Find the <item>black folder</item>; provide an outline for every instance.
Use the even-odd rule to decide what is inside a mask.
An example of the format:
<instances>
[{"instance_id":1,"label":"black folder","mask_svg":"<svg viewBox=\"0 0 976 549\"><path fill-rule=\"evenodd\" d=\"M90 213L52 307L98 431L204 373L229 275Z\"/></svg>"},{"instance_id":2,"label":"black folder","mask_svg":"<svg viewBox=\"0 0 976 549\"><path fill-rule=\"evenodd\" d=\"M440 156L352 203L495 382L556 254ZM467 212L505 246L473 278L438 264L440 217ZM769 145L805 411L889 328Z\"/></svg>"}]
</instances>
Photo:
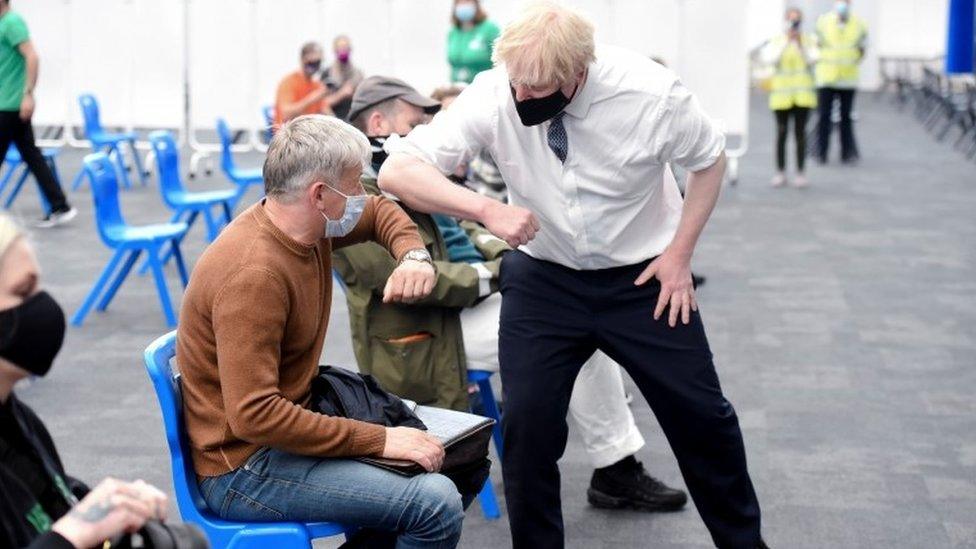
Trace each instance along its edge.
<instances>
[{"instance_id":1,"label":"black folder","mask_svg":"<svg viewBox=\"0 0 976 549\"><path fill-rule=\"evenodd\" d=\"M445 448L445 458L441 471L448 471L477 461L486 457L494 423L494 419L464 412L421 405L403 398L404 404L413 411L426 426L429 434L441 441ZM370 457L362 457L357 460L406 476L412 476L426 471L418 464L411 461Z\"/></svg>"}]
</instances>

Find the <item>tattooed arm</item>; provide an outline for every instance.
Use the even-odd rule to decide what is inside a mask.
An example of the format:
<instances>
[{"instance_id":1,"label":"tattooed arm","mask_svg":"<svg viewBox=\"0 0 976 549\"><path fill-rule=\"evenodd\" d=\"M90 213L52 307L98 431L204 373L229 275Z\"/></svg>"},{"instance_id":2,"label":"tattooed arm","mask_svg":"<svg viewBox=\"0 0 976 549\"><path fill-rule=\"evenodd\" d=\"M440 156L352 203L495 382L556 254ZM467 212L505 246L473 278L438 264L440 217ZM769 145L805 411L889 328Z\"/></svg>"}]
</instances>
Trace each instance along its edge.
<instances>
[{"instance_id":1,"label":"tattooed arm","mask_svg":"<svg viewBox=\"0 0 976 549\"><path fill-rule=\"evenodd\" d=\"M122 534L138 531L149 520L154 519L165 520L168 507L167 496L156 488L140 480L131 483L108 478L103 481L97 486L68 513L62 517L53 525L52 530L64 538L77 548L89 548L100 544L105 540L114 538Z\"/></svg>"}]
</instances>

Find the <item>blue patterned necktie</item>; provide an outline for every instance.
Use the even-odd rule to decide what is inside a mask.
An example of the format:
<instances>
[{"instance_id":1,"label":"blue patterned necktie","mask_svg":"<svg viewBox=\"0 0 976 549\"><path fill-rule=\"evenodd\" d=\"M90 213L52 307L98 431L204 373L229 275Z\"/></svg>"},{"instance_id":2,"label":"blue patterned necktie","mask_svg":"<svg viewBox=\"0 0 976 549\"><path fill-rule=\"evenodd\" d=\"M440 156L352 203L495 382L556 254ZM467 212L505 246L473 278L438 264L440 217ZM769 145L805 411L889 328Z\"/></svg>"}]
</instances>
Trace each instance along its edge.
<instances>
[{"instance_id":1,"label":"blue patterned necktie","mask_svg":"<svg viewBox=\"0 0 976 549\"><path fill-rule=\"evenodd\" d=\"M561 112L552 119L547 132L547 137L548 145L560 160L562 164L565 162L568 150L568 138L562 120L565 112Z\"/></svg>"}]
</instances>

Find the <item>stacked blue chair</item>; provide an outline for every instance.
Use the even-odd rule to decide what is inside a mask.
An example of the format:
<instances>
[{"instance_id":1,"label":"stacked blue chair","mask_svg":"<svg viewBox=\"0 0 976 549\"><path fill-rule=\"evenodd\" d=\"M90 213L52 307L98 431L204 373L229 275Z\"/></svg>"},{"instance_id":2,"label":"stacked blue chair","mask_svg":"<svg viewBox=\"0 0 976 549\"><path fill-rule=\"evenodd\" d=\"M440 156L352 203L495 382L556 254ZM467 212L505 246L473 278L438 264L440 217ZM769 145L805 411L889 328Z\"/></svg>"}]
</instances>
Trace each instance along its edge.
<instances>
[{"instance_id":1,"label":"stacked blue chair","mask_svg":"<svg viewBox=\"0 0 976 549\"><path fill-rule=\"evenodd\" d=\"M19 153L15 145L11 143L8 149L3 164L9 166L0 178L0 197L18 170L23 165L23 170L18 177L10 193L4 202L3 207L9 209L21 190L30 172ZM44 148L42 153L56 180L61 184L55 160L59 152L58 148ZM46 213L50 213L50 207L43 194L39 193L42 206Z\"/></svg>"},{"instance_id":2,"label":"stacked blue chair","mask_svg":"<svg viewBox=\"0 0 976 549\"><path fill-rule=\"evenodd\" d=\"M492 372L480 370L472 370L468 369L468 382L477 384L483 400L486 416L495 420L493 431L493 436L499 460L502 456L502 443L501 418L490 382ZM479 502L486 520L495 520L500 518L500 512L495 493L489 476L479 494ZM345 282L337 270L333 269L333 278L337 286L345 293L347 289Z\"/></svg>"},{"instance_id":3,"label":"stacked blue chair","mask_svg":"<svg viewBox=\"0 0 976 549\"><path fill-rule=\"evenodd\" d=\"M95 97L90 94L82 94L78 99L82 112L84 124L85 137L90 141L94 152L107 152L116 162L125 188L131 188L123 152L121 145L127 143L130 147L134 162L140 178L140 182L144 185L147 183L146 174L135 146L136 136L135 132L108 132L102 126L100 119L99 105ZM72 190L76 190L83 178L83 171L75 179L72 185Z\"/></svg>"},{"instance_id":4,"label":"stacked blue chair","mask_svg":"<svg viewBox=\"0 0 976 549\"><path fill-rule=\"evenodd\" d=\"M263 176L261 168L243 169L236 166L232 152L233 138L229 127L223 118L218 118L216 124L217 131L221 144L221 168L227 177L238 186L238 193L231 205L233 209L246 192L250 185L263 185Z\"/></svg>"},{"instance_id":5,"label":"stacked blue chair","mask_svg":"<svg viewBox=\"0 0 976 549\"><path fill-rule=\"evenodd\" d=\"M230 189L202 192L191 192L186 190L179 171L179 152L172 134L166 131L155 131L148 136L156 159L159 175L159 187L164 203L174 212L170 223L185 221L191 227L199 215L203 214L207 229L207 242L213 241L223 226L230 223L232 216L232 205L237 195L237 189ZM213 213L215 206L220 208L221 220L215 220ZM171 250L161 259L164 264L168 261ZM147 262L141 271L148 268Z\"/></svg>"},{"instance_id":6,"label":"stacked blue chair","mask_svg":"<svg viewBox=\"0 0 976 549\"><path fill-rule=\"evenodd\" d=\"M206 534L212 547L231 547L237 549L255 549L268 547L306 549L311 546L310 540L344 534L352 531L340 525L332 523L265 522L261 523L232 522L218 518L208 508L199 491L183 424L181 394L179 374L173 372L170 363L175 353L176 331L161 336L147 347L144 353L145 366L152 382L160 405L171 460L174 489L179 510L183 520L198 525Z\"/></svg>"},{"instance_id":7,"label":"stacked blue chair","mask_svg":"<svg viewBox=\"0 0 976 549\"><path fill-rule=\"evenodd\" d=\"M119 204L117 176L110 160L104 153L93 153L84 158L84 171L89 177L94 204L96 225L103 244L116 251L71 321L73 325L80 326L97 299L101 298L96 306L99 311L105 310L142 252L146 252L154 275L157 291L168 326L176 326L176 318L169 296L160 256L163 245L170 244L184 289L188 281L187 273L178 244L189 228L185 222L156 224L141 226L130 226L124 221ZM118 268L124 257L124 264Z\"/></svg>"}]
</instances>

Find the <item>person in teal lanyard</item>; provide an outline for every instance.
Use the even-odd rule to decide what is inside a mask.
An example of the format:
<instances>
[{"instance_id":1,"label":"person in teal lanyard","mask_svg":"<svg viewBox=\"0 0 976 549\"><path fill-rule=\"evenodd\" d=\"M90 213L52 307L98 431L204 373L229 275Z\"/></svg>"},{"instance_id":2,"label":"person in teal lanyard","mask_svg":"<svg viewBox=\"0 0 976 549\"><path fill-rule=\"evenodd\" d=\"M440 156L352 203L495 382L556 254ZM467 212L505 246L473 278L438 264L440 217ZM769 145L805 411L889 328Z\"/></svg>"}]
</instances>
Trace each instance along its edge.
<instances>
[{"instance_id":1,"label":"person in teal lanyard","mask_svg":"<svg viewBox=\"0 0 976 549\"><path fill-rule=\"evenodd\" d=\"M499 27L488 19L478 0L455 0L452 15L452 27L448 35L448 61L451 67L450 76L452 82L470 83L478 73L492 68L492 50L494 41L499 35Z\"/></svg>"}]
</instances>

